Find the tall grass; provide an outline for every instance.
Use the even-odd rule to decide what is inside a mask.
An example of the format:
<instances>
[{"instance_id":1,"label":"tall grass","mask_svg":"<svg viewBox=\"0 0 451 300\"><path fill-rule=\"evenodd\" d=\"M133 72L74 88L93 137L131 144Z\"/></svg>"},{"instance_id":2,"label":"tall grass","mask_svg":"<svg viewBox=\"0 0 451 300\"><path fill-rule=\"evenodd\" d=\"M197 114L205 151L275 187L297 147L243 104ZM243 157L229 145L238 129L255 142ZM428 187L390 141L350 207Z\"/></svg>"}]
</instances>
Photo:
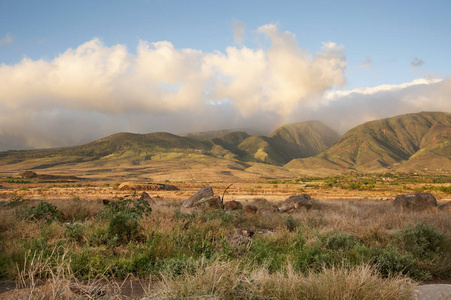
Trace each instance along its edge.
<instances>
[{"instance_id":1,"label":"tall grass","mask_svg":"<svg viewBox=\"0 0 451 300\"><path fill-rule=\"evenodd\" d=\"M324 268L319 272L310 272L306 274L296 272L292 266L288 265L286 269L272 273L264 266L254 267L246 265L241 265L235 262L225 262L218 260L211 262L201 260L196 263L194 272L185 272L182 276L175 277L170 274L163 274L161 280L152 294L148 295L151 299L178 299L182 298L195 299L205 299L209 298L218 299L320 299L328 300L335 299L339 300L346 299L410 299L415 285L408 278L396 276L388 278L384 278L369 265L361 265L351 269L343 267L335 268Z\"/></svg>"},{"instance_id":2,"label":"tall grass","mask_svg":"<svg viewBox=\"0 0 451 300\"><path fill-rule=\"evenodd\" d=\"M132 202L123 202L123 206L103 206L100 201L75 200L49 200L45 207L52 208L55 218L39 213L39 202L23 201L0 207L0 279L19 279L20 286L32 290L45 283L70 285L82 281L96 282L100 278L112 280L134 276L144 280L151 278L158 283L156 288L148 292L149 296L174 298L181 297L254 298L307 299L364 299L371 293L385 299L402 299L410 290L410 280L451 279L451 220L447 211L422 212L398 211L389 201L321 201L310 211L300 211L290 214L271 212L272 203L263 199L253 200L254 205L266 210L264 214L248 214L243 211L200 210L184 211L172 201L155 206L147 212ZM377 285L388 288L378 294Z\"/></svg>"}]
</instances>

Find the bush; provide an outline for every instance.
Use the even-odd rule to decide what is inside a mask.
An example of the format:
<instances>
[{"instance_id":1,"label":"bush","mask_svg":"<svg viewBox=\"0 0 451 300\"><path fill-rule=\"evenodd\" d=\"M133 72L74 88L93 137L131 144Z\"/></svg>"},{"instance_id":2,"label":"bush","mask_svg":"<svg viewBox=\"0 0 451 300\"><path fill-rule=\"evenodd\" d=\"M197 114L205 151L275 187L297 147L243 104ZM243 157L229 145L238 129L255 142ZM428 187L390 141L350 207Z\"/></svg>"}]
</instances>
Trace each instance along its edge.
<instances>
[{"instance_id":1,"label":"bush","mask_svg":"<svg viewBox=\"0 0 451 300\"><path fill-rule=\"evenodd\" d=\"M327 243L327 247L332 250L348 250L352 248L356 243L357 241L354 235L350 234L343 233L339 231L337 231L328 239Z\"/></svg>"},{"instance_id":2,"label":"bush","mask_svg":"<svg viewBox=\"0 0 451 300\"><path fill-rule=\"evenodd\" d=\"M114 246L128 243L133 240L138 236L139 231L139 227L138 218L136 214L130 213L118 213L112 217L108 227L108 234L111 239L111 245Z\"/></svg>"},{"instance_id":3,"label":"bush","mask_svg":"<svg viewBox=\"0 0 451 300\"><path fill-rule=\"evenodd\" d=\"M48 224L49 223L61 217L62 213L58 210L56 206L44 201L37 206L22 210L20 214L23 218L27 219L42 220L46 220Z\"/></svg>"},{"instance_id":4,"label":"bush","mask_svg":"<svg viewBox=\"0 0 451 300\"><path fill-rule=\"evenodd\" d=\"M433 257L436 253L440 251L445 239L444 234L438 232L430 225L426 223L417 223L419 224L406 226L403 230L398 233L401 240L404 246L405 250L411 253L416 257L422 259L428 259Z\"/></svg>"}]
</instances>

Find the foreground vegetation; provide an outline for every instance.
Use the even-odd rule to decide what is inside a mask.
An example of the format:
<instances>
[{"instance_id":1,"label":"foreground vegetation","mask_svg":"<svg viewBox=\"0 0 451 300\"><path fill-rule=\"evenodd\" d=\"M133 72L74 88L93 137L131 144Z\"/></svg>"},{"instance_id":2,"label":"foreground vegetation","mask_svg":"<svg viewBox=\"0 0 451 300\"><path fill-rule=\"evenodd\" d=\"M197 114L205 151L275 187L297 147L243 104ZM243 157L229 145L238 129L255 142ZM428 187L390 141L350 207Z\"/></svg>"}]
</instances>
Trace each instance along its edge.
<instances>
[{"instance_id":1,"label":"foreground vegetation","mask_svg":"<svg viewBox=\"0 0 451 300\"><path fill-rule=\"evenodd\" d=\"M57 284L79 282L122 279L132 276L147 281L146 295L153 298L170 298L212 296L223 298L261 299L274 297L280 299L333 299L374 297L388 299L409 299L414 281L451 280L451 223L448 211L418 212L399 211L388 201L320 201L312 210L286 214L271 212L272 203L262 198L248 199L261 210L259 214L249 214L241 210L229 212L214 210L181 211L179 201L162 201L151 208L148 203L131 194L105 206L102 201L66 200L29 201L21 197L14 197L2 203L0 211L0 279L17 279L25 287L37 285L41 280ZM117 290L111 288L110 297Z\"/></svg>"}]
</instances>

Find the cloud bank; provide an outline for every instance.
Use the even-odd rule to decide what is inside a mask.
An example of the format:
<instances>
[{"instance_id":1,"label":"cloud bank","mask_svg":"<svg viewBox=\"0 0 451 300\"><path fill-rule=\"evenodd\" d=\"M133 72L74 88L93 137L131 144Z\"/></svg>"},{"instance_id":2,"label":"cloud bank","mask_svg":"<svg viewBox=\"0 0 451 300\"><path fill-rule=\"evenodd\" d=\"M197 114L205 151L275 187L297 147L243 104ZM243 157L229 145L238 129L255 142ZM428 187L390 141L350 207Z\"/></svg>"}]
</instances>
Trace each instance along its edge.
<instances>
[{"instance_id":1,"label":"cloud bank","mask_svg":"<svg viewBox=\"0 0 451 300\"><path fill-rule=\"evenodd\" d=\"M140 41L134 54L123 45L106 46L98 39L93 39L50 60L33 60L26 58L14 65L0 64L0 150L77 145L121 131L146 133L155 131L182 132L250 127L269 130L284 123L320 119L342 131L367 120L401 113L424 110L451 111L447 97L451 91L450 79L414 82L398 86L384 86L346 91L336 90L345 86L346 58L343 47L332 42L325 42L318 53L312 54L298 45L294 33L280 31L276 23L258 27L257 34L266 40L261 47L231 46L222 51L207 53L194 49L178 49L169 41L148 42ZM236 42L243 42L243 26L240 22L235 29Z\"/></svg>"}]
</instances>

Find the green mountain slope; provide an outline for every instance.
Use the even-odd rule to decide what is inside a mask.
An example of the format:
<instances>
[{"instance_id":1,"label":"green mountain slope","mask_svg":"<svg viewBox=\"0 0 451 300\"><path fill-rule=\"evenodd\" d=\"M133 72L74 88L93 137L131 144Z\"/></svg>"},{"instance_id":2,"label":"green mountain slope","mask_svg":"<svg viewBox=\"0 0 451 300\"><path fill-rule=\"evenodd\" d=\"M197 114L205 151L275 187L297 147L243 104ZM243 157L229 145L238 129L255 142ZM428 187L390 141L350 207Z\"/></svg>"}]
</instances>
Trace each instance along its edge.
<instances>
[{"instance_id":1,"label":"green mountain slope","mask_svg":"<svg viewBox=\"0 0 451 300\"><path fill-rule=\"evenodd\" d=\"M238 147L253 157L256 161L274 164L284 164L295 158L309 157L318 154L336 141L340 136L320 121L309 121L284 125L273 132L270 137L260 136L252 136L243 141Z\"/></svg>"},{"instance_id":2,"label":"green mountain slope","mask_svg":"<svg viewBox=\"0 0 451 300\"><path fill-rule=\"evenodd\" d=\"M80 146L60 148L33 150L0 152L0 157L3 164L7 164L16 163L27 160L41 160L45 159L46 163L41 166L43 167L60 164L75 163L79 163L101 159L137 161L142 160L150 160L153 156L174 153L181 153L185 154L196 153L208 154L214 145L209 141L205 141L194 139L190 139L167 133L159 132L147 134L119 133Z\"/></svg>"},{"instance_id":3,"label":"green mountain slope","mask_svg":"<svg viewBox=\"0 0 451 300\"><path fill-rule=\"evenodd\" d=\"M310 121L306 122L302 122L284 125L280 127L272 133L271 137L279 149L281 149L290 160L296 158L301 158L313 156L325 150L339 139L339 135L320 121Z\"/></svg>"},{"instance_id":4,"label":"green mountain slope","mask_svg":"<svg viewBox=\"0 0 451 300\"><path fill-rule=\"evenodd\" d=\"M451 130L451 113L423 112L422 113L410 114L369 122L358 126L350 130L333 146L315 157L303 159L296 159L285 165L290 168L308 168L354 169L360 171L375 171L389 168L394 169L405 167L415 170L424 169L430 164L439 161L447 167L450 158L449 145Z\"/></svg>"}]
</instances>

